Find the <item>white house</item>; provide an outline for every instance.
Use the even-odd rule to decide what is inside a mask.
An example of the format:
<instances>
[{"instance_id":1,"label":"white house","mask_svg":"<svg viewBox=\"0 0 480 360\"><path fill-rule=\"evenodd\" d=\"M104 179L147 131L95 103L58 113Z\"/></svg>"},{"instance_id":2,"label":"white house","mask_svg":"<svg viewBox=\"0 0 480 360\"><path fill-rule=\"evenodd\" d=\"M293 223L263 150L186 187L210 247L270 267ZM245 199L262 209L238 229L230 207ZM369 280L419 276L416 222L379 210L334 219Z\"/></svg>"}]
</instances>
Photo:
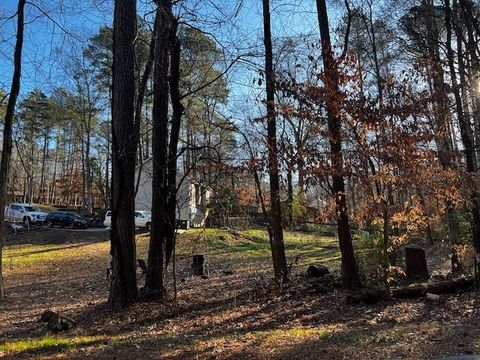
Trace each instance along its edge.
<instances>
[{"instance_id":1,"label":"white house","mask_svg":"<svg viewBox=\"0 0 480 360\"><path fill-rule=\"evenodd\" d=\"M181 173L177 173L177 188L180 181L181 183L177 193L177 221L181 222L186 227L203 227L209 212L208 206L211 194L211 189L207 186L193 179L189 176L185 176ZM135 199L135 209L141 211L151 211L152 199L153 158L150 158L136 168L136 175L135 179L139 181L138 186L138 190Z\"/></svg>"}]
</instances>

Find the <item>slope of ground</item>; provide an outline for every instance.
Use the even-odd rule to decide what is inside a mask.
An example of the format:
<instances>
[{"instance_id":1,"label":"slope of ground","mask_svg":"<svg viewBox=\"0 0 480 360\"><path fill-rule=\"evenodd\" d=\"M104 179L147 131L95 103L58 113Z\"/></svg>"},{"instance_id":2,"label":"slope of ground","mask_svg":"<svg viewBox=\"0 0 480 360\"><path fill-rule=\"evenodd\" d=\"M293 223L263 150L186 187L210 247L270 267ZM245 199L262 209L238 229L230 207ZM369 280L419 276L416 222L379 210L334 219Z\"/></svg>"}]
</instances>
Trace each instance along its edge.
<instances>
[{"instance_id":1,"label":"slope of ground","mask_svg":"<svg viewBox=\"0 0 480 360\"><path fill-rule=\"evenodd\" d=\"M292 264L291 283L279 290L272 285L271 278L269 245L266 233L260 230L231 231L207 229L189 231L179 236L176 267L178 295L176 301L140 303L120 313L111 313L105 305L108 288L106 273L109 262L109 246L106 233L59 230L42 230L12 237L6 247L4 261L8 298L0 303L0 356L9 359L25 358L60 359L106 358L113 359L289 359L383 359L387 358L434 359L441 355L478 352L479 341L477 293L463 293L449 296L441 303L432 303L422 299L400 301L396 300L386 301L373 305L346 305L345 291L320 281L306 279L303 274L307 264L323 263L334 269L340 265L336 238L303 233L286 232L287 261ZM78 323L74 329L61 334L47 334L44 324L38 322L41 312L52 307L76 319ZM205 254L209 279L192 278L190 264L192 254ZM148 235L137 236L138 256L145 259ZM173 298L171 273L168 278L170 294ZM139 272L139 285L144 282Z\"/></svg>"}]
</instances>

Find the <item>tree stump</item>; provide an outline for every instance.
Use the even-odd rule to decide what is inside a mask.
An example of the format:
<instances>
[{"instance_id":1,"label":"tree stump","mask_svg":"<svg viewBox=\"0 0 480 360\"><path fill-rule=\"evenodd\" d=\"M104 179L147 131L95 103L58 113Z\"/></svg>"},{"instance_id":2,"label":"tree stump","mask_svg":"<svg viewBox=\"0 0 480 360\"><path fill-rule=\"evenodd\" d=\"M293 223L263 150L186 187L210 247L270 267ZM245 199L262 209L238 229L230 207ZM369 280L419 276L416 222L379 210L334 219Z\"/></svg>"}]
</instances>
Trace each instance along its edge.
<instances>
[{"instance_id":1,"label":"tree stump","mask_svg":"<svg viewBox=\"0 0 480 360\"><path fill-rule=\"evenodd\" d=\"M415 247L405 247L406 269L406 275L409 280L428 280L429 276L427 264L426 259L425 250L421 248Z\"/></svg>"},{"instance_id":2,"label":"tree stump","mask_svg":"<svg viewBox=\"0 0 480 360\"><path fill-rule=\"evenodd\" d=\"M319 265L312 265L308 267L307 272L307 276L310 278L316 278L326 276L324 275L329 274L329 270L325 265L321 264Z\"/></svg>"},{"instance_id":3,"label":"tree stump","mask_svg":"<svg viewBox=\"0 0 480 360\"><path fill-rule=\"evenodd\" d=\"M193 258L192 267L193 275L196 276L200 276L204 275L204 255L194 255Z\"/></svg>"},{"instance_id":4,"label":"tree stump","mask_svg":"<svg viewBox=\"0 0 480 360\"><path fill-rule=\"evenodd\" d=\"M59 313L54 309L50 309L41 314L40 322L46 322L48 331L57 332L70 330L76 323L75 320Z\"/></svg>"}]
</instances>

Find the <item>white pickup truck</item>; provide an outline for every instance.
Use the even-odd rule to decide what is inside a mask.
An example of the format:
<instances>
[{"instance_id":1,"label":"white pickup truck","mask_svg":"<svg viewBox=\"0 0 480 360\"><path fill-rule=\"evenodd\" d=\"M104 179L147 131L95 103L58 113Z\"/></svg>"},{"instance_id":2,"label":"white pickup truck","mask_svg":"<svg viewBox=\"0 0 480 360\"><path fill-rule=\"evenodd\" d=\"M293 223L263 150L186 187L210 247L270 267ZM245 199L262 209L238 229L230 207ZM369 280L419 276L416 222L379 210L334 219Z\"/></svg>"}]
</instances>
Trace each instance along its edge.
<instances>
[{"instance_id":1,"label":"white pickup truck","mask_svg":"<svg viewBox=\"0 0 480 360\"><path fill-rule=\"evenodd\" d=\"M135 211L135 227L138 228L145 228L150 231L151 219L151 212L147 211ZM109 227L111 227L111 211L107 211L104 221L104 226Z\"/></svg>"},{"instance_id":2,"label":"white pickup truck","mask_svg":"<svg viewBox=\"0 0 480 360\"><path fill-rule=\"evenodd\" d=\"M47 213L43 212L38 208L33 205L29 204L18 203L14 203L8 205L5 209L4 215L6 220L12 222L20 222L24 224L40 224L44 223Z\"/></svg>"}]
</instances>

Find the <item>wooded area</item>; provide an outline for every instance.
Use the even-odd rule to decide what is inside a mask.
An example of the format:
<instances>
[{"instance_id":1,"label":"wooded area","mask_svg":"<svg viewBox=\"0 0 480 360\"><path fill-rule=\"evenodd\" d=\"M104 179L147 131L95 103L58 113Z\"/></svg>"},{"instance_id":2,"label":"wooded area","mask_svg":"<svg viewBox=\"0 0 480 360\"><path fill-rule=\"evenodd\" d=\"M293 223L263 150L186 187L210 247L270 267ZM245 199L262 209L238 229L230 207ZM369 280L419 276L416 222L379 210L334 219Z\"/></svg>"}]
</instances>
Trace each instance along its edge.
<instances>
[{"instance_id":1,"label":"wooded area","mask_svg":"<svg viewBox=\"0 0 480 360\"><path fill-rule=\"evenodd\" d=\"M209 302L225 288L243 295L248 281L254 281L255 296L244 298L241 306L260 301L280 310L286 302L311 297L340 303L333 311L338 318L352 307L370 306L387 313L389 307L437 303L442 311L463 298L460 309L475 306L480 273L480 3L474 0L372 0L316 1L250 0L221 1L159 0L87 1L77 6L57 1L8 0L0 9L0 63L8 75L0 75L0 125L2 136L0 172L0 210L11 204L32 204L51 214L58 211L87 220L94 240L81 240L79 247L95 245L103 261L86 252L75 263L84 267L91 256L99 267L85 272L98 284L98 274L106 269L106 287L90 301L102 315L103 325L124 311L136 313L179 307L182 301L194 303L197 292L218 289L199 302L199 309L208 313ZM8 217L6 211L0 223L0 308L9 302L22 271L13 265L14 245L23 245L67 244L64 226L55 230L51 221L23 217L23 225ZM49 309L56 323L49 328L68 331L77 326L89 333L91 325ZM148 208L137 208L141 177L148 179ZM97 244L104 235L109 238L109 255ZM0 336L0 353L15 354ZM295 358L295 353L272 352L272 358ZM268 243L268 260L254 249ZM239 289L221 279L234 275ZM322 320L323 309L312 307L311 311ZM149 217L144 227L137 224L138 216ZM206 288L190 278L212 283ZM331 348L326 359L340 356ZM480 351L478 341L469 353ZM71 235L81 237L72 224ZM144 174L150 160L152 173ZM416 319L422 328L427 319ZM461 353L447 348L445 354ZM155 326L166 319L159 315ZM200 356L192 351L186 358Z\"/></svg>"}]
</instances>

